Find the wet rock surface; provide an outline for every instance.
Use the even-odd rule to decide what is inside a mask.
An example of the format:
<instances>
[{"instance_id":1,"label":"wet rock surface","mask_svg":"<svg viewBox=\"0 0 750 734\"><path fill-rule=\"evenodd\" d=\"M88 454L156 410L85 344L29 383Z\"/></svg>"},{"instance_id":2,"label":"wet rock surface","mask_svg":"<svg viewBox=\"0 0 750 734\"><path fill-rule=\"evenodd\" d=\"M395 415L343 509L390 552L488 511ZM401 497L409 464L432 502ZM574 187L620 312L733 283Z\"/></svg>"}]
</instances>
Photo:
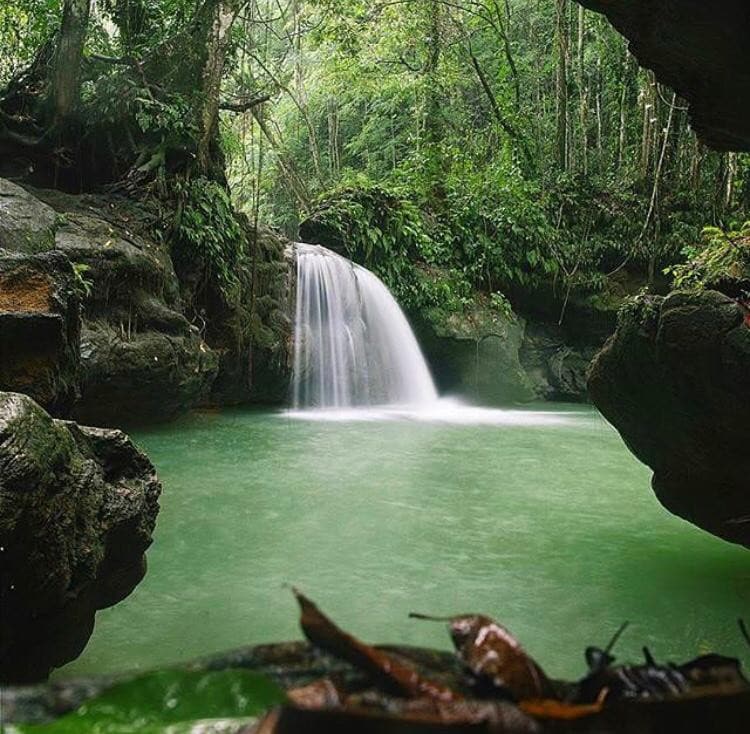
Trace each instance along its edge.
<instances>
[{"instance_id":1,"label":"wet rock surface","mask_svg":"<svg viewBox=\"0 0 750 734\"><path fill-rule=\"evenodd\" d=\"M145 573L145 552L151 542L157 513L160 485L150 462L121 431L83 427L71 422L54 420L28 396L12 393L0 393L0 597L3 609L0 618L0 680L6 684L44 680L51 670L77 657L91 636L96 611L119 602L133 590Z\"/></svg>"},{"instance_id":2,"label":"wet rock surface","mask_svg":"<svg viewBox=\"0 0 750 734\"><path fill-rule=\"evenodd\" d=\"M5 179L0 179L0 249L18 253L39 253L53 248L58 217L54 209L38 200L34 196L18 185Z\"/></svg>"},{"instance_id":3,"label":"wet rock surface","mask_svg":"<svg viewBox=\"0 0 750 734\"><path fill-rule=\"evenodd\" d=\"M22 254L0 249L0 390L16 390L28 394L49 411L57 415L62 415L68 412L77 398L78 389L77 378L80 330L79 295L75 287L75 271L65 256L53 251L41 254Z\"/></svg>"},{"instance_id":4,"label":"wet rock surface","mask_svg":"<svg viewBox=\"0 0 750 734\"><path fill-rule=\"evenodd\" d=\"M55 238L55 248L65 254L80 274L83 302L79 379L80 395L72 414L75 419L97 425L119 425L166 420L206 400L218 369L218 357L207 345L198 326L192 324L185 315L180 296L180 286L167 249L146 235L151 223L147 214L126 203L88 197L75 197L55 192L39 193L59 211L61 219Z\"/></svg>"},{"instance_id":5,"label":"wet rock surface","mask_svg":"<svg viewBox=\"0 0 750 734\"><path fill-rule=\"evenodd\" d=\"M750 330L743 310L735 301L718 292L709 290L696 293L674 292L666 298L644 296L623 312L616 332L593 362L589 375L589 391L596 406L617 429L635 455L654 470L652 486L661 503L673 513L726 540L750 547L750 453L747 446L747 417L750 406Z\"/></svg>"},{"instance_id":6,"label":"wet rock surface","mask_svg":"<svg viewBox=\"0 0 750 734\"><path fill-rule=\"evenodd\" d=\"M288 242L276 232L262 227L256 231L240 216L240 246L252 247L255 255L242 276L244 291L230 304L207 279L202 263L181 262L178 273L156 208L113 195L72 195L57 191L26 189L0 178L0 379L0 388L30 394L52 412L96 425L128 425L167 420L199 404L281 403L286 399L291 361L290 272L282 253ZM197 291L202 291L203 305L198 305Z\"/></svg>"},{"instance_id":7,"label":"wet rock surface","mask_svg":"<svg viewBox=\"0 0 750 734\"><path fill-rule=\"evenodd\" d=\"M530 321L511 312L505 314L478 305L461 315L437 313L420 316L414 320L420 343L429 362L441 392L460 395L480 404L500 406L537 400L569 402L588 402L586 375L590 362L603 342L595 342L590 345L573 345L561 328L542 322Z\"/></svg>"},{"instance_id":8,"label":"wet rock surface","mask_svg":"<svg viewBox=\"0 0 750 734\"><path fill-rule=\"evenodd\" d=\"M535 396L532 385L519 360L519 351L524 338L525 322L512 313L502 314L478 303L464 314L445 313L437 309L428 311L415 322L418 338L432 370L440 392L457 395L485 405L500 405L533 400Z\"/></svg>"},{"instance_id":9,"label":"wet rock surface","mask_svg":"<svg viewBox=\"0 0 750 734\"><path fill-rule=\"evenodd\" d=\"M73 196L59 192L26 190L0 178L0 343L0 388L29 394L50 411L97 425L119 425L169 419L207 399L219 367L219 358L204 340L206 326L195 313L191 322L181 299L179 283L167 248L148 235L156 231L152 214L126 200L91 195Z\"/></svg>"},{"instance_id":10,"label":"wet rock surface","mask_svg":"<svg viewBox=\"0 0 750 734\"><path fill-rule=\"evenodd\" d=\"M572 345L559 328L549 325L531 322L527 324L519 355L520 362L526 373L536 399L566 402L585 402L589 401L586 379L587 370L600 345Z\"/></svg>"}]
</instances>

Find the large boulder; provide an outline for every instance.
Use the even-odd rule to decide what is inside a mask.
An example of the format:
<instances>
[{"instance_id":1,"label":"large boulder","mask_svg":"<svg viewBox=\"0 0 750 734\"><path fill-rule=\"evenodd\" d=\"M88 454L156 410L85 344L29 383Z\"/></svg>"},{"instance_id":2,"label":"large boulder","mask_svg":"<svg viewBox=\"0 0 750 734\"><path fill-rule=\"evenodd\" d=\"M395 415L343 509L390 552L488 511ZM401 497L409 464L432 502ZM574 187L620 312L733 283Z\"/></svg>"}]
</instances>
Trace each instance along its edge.
<instances>
[{"instance_id":1,"label":"large boulder","mask_svg":"<svg viewBox=\"0 0 750 734\"><path fill-rule=\"evenodd\" d=\"M66 415L94 425L115 425L168 419L208 399L219 365L219 355L205 343L206 319L184 307L177 278L167 245L156 237L157 226L153 213L123 198L87 195L75 196L53 191L26 190L0 178L0 248L0 307L0 389L27 393L55 415Z\"/></svg>"},{"instance_id":2,"label":"large boulder","mask_svg":"<svg viewBox=\"0 0 750 734\"><path fill-rule=\"evenodd\" d=\"M79 270L85 291L81 341L80 396L72 415L78 420L99 425L115 425L168 419L206 400L218 368L218 357L206 344L198 326L191 324L183 313L178 281L170 258L164 247L134 231L138 223L135 215L117 207L100 208L95 212L81 205L81 199L58 194L46 195L65 214L56 234L55 247L69 258Z\"/></svg>"},{"instance_id":3,"label":"large boulder","mask_svg":"<svg viewBox=\"0 0 750 734\"><path fill-rule=\"evenodd\" d=\"M642 297L622 311L617 330L594 361L589 374L589 390L594 403L621 434L631 451L654 471L652 486L659 500L671 512L724 539L750 547L750 454L747 443L747 417L750 413L750 330L744 308L732 299L714 290L698 292L675 292L666 298Z\"/></svg>"},{"instance_id":4,"label":"large boulder","mask_svg":"<svg viewBox=\"0 0 750 734\"><path fill-rule=\"evenodd\" d=\"M414 320L421 345L441 392L457 395L485 405L504 405L532 400L535 396L531 383L519 360L519 353L524 337L525 322L510 312L502 312L478 301L461 313L447 312L442 309L429 309Z\"/></svg>"},{"instance_id":5,"label":"large boulder","mask_svg":"<svg viewBox=\"0 0 750 734\"><path fill-rule=\"evenodd\" d=\"M57 214L51 207L41 202L23 188L5 179L0 179L0 248L13 252L36 253L51 249L54 245L55 231L57 220Z\"/></svg>"},{"instance_id":6,"label":"large boulder","mask_svg":"<svg viewBox=\"0 0 750 734\"><path fill-rule=\"evenodd\" d=\"M74 269L64 255L54 252L34 255L15 253L0 249L0 390L15 390L28 394L53 414L60 415L67 413L75 401L77 393L80 323L80 304Z\"/></svg>"},{"instance_id":7,"label":"large boulder","mask_svg":"<svg viewBox=\"0 0 750 734\"><path fill-rule=\"evenodd\" d=\"M560 327L541 321L534 321L516 314L508 307L498 308L488 303L486 298L476 295L473 303L460 312L451 312L438 308L429 309L415 315L413 319L420 343L441 392L465 397L479 404L500 406L537 400L568 402L584 402L588 400L586 373L591 360L604 340L587 344L574 344Z\"/></svg>"},{"instance_id":8,"label":"large boulder","mask_svg":"<svg viewBox=\"0 0 750 734\"><path fill-rule=\"evenodd\" d=\"M145 573L145 552L150 544L158 510L160 486L150 461L119 431L80 427L74 423L54 420L29 397L14 393L0 393L0 600L0 683L44 680L51 670L79 656L92 633L96 611L117 603L131 593Z\"/></svg>"},{"instance_id":9,"label":"large boulder","mask_svg":"<svg viewBox=\"0 0 750 734\"><path fill-rule=\"evenodd\" d=\"M199 335L189 332L180 334L151 329L127 333L105 320L85 323L81 341L81 373L82 397L72 413L77 420L98 425L127 425L168 420L188 410L206 399L218 367L217 355L204 344Z\"/></svg>"}]
</instances>

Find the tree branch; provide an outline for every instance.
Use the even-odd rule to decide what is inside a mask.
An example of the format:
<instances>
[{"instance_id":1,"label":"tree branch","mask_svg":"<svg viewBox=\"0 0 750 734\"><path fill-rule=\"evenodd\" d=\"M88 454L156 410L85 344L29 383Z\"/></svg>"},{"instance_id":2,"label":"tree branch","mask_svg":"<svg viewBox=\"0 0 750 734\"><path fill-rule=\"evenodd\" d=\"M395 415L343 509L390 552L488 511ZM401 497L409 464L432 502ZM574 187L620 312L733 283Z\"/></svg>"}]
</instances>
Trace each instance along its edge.
<instances>
[{"instance_id":1,"label":"tree branch","mask_svg":"<svg viewBox=\"0 0 750 734\"><path fill-rule=\"evenodd\" d=\"M221 102L219 106L221 110L238 113L243 113L249 111L255 107L272 99L274 93L267 93L250 98L241 102Z\"/></svg>"}]
</instances>

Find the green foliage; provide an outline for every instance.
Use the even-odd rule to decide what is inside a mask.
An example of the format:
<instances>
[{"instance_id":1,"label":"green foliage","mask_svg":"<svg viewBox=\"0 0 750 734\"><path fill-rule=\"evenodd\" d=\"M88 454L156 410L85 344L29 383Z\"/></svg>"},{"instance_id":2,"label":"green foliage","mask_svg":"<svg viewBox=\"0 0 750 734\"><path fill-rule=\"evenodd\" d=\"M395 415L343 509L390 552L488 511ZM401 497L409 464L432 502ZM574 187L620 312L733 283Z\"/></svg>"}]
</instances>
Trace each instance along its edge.
<instances>
[{"instance_id":1,"label":"green foliage","mask_svg":"<svg viewBox=\"0 0 750 734\"><path fill-rule=\"evenodd\" d=\"M89 265L85 263L79 263L76 262L72 263L74 275L74 286L80 298L83 299L88 298L91 294L94 282L86 277L86 273L91 269Z\"/></svg>"},{"instance_id":2,"label":"green foliage","mask_svg":"<svg viewBox=\"0 0 750 734\"><path fill-rule=\"evenodd\" d=\"M324 198L314 216L315 226L331 244L338 243L351 258L376 272L407 308L420 308L441 303L449 303L451 308L459 310L470 297L471 287L461 272L453 267L444 234L437 222L428 223L428 217L403 190L388 189L361 181L359 186L347 186Z\"/></svg>"},{"instance_id":3,"label":"green foliage","mask_svg":"<svg viewBox=\"0 0 750 734\"><path fill-rule=\"evenodd\" d=\"M172 194L177 200L177 215L171 234L173 255L178 262L202 265L205 279L213 279L218 285L227 302L231 304L234 293L239 286L238 266L244 253L244 234L236 217L229 194L222 184L200 177L191 180L177 179L173 182Z\"/></svg>"},{"instance_id":4,"label":"green foliage","mask_svg":"<svg viewBox=\"0 0 750 734\"><path fill-rule=\"evenodd\" d=\"M750 222L746 222L737 229L725 231L717 227L708 227L703 230L703 245L685 247L683 254L688 259L685 263L667 268L665 272L672 275L674 287L680 289L701 289L709 287L726 287L729 283L747 284L750 279Z\"/></svg>"},{"instance_id":5,"label":"green foliage","mask_svg":"<svg viewBox=\"0 0 750 734\"><path fill-rule=\"evenodd\" d=\"M208 4L189 0L104 0L94 5L84 51L80 151L65 151L92 170L93 186L125 178L130 192L159 196L166 208L177 201L177 216L166 214L176 261L201 263L204 282L215 281L225 302L239 304L249 291L241 273L251 257L222 185L224 155L229 157L229 176L234 199L255 221L266 221L295 237L298 225L313 213L359 259L374 269L408 307L442 303L458 311L476 295L543 291L607 302L611 274L627 271L628 281L664 287L657 275L681 259L685 242L695 242L704 223L726 228L733 219L745 218L750 195L750 157L713 154L696 145L686 112L628 54L625 42L600 15L571 13L566 29L558 28L555 4L513 0L370 2L363 0L252 0L236 20L224 57L214 59L225 72L214 99L238 102L266 93L270 101L242 115L223 115L220 138L212 139L211 165L196 155L205 110ZM0 83L29 63L38 49L60 29L60 0L9 0L0 7ZM673 274L686 285L731 269L731 250L715 246L691 274L689 264ZM564 84L558 85L560 33L569 34ZM197 166L205 166L204 178L193 178ZM23 114L13 125L25 126Z\"/></svg>"},{"instance_id":6,"label":"green foliage","mask_svg":"<svg viewBox=\"0 0 750 734\"><path fill-rule=\"evenodd\" d=\"M558 54L555 3L489 0L468 3L422 0L406 3L312 0L286 7L271 35L256 33L252 41L264 64L235 77L238 86L251 77L255 85L276 87L280 92L263 113L277 134L272 145L247 118L235 126L245 145L235 147L233 155L243 158L233 177L239 199L295 237L297 222L318 214L316 202L338 201L342 233L398 294L412 303L445 298L435 278L419 272L421 266L450 275L452 303L461 303L464 285L486 293L543 289L607 302L611 273L626 273L628 283L649 281L656 288L662 268L680 260L683 244L695 240L706 221L725 225L742 207L742 175L746 176L744 199L750 189L745 157L733 159L696 147L686 114L679 108L673 113L662 168L659 163L670 109L670 90L658 88L627 52L625 43L599 14L572 15L568 27L566 161L558 160ZM383 205L399 213L387 221L364 202L340 202L342 189L396 192L397 203L383 197ZM303 32L292 51L283 38L292 19ZM397 219L404 210L403 200L419 210L400 231ZM305 184L309 198L291 195L292 173ZM418 237L406 228L421 222Z\"/></svg>"},{"instance_id":7,"label":"green foliage","mask_svg":"<svg viewBox=\"0 0 750 734\"><path fill-rule=\"evenodd\" d=\"M378 270L381 276L390 283L397 282L403 278L406 258L394 257L398 252L410 253L420 252L420 242L427 237L419 210L408 200L389 190L362 181L360 186L349 185L333 191L321 201L314 217L316 224L341 244L348 255Z\"/></svg>"},{"instance_id":8,"label":"green foliage","mask_svg":"<svg viewBox=\"0 0 750 734\"><path fill-rule=\"evenodd\" d=\"M60 4L58 0L4 0L0 5L0 85L6 83L12 75L29 63L40 46L48 39L51 29L56 27L60 19Z\"/></svg>"},{"instance_id":9,"label":"green foliage","mask_svg":"<svg viewBox=\"0 0 750 734\"><path fill-rule=\"evenodd\" d=\"M642 292L625 300L618 312L618 321L623 325L630 323L637 324L639 329L650 330L656 327L659 318L661 299L645 292Z\"/></svg>"},{"instance_id":10,"label":"green foliage","mask_svg":"<svg viewBox=\"0 0 750 734\"><path fill-rule=\"evenodd\" d=\"M71 713L50 724L16 726L17 730L25 734L77 734L84 731L94 734L189 734L202 720L247 720L284 701L284 693L272 682L259 674L242 670L232 670L209 672L191 672L176 670L150 673L127 682L116 685Z\"/></svg>"},{"instance_id":11,"label":"green foliage","mask_svg":"<svg viewBox=\"0 0 750 734\"><path fill-rule=\"evenodd\" d=\"M529 284L540 274L554 275L559 268L550 245L556 234L548 222L540 190L535 184L524 179L515 165L499 162L487 167L478 166L463 154L455 151L446 183L446 204L443 210L442 218L451 241L451 248L469 281L490 291L496 286L505 287L512 283Z\"/></svg>"},{"instance_id":12,"label":"green foliage","mask_svg":"<svg viewBox=\"0 0 750 734\"><path fill-rule=\"evenodd\" d=\"M502 293L496 292L490 295L490 304L493 309L507 318L513 318L514 316L511 305L507 298Z\"/></svg>"}]
</instances>

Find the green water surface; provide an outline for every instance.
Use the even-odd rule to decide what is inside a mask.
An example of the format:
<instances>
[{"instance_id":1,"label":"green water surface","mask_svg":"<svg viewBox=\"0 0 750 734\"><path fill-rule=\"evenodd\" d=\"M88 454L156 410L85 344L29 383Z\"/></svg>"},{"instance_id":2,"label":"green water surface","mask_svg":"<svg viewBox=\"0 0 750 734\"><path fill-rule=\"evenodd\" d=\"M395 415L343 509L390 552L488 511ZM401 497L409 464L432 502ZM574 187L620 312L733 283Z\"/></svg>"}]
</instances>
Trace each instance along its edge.
<instances>
[{"instance_id":1,"label":"green water surface","mask_svg":"<svg viewBox=\"0 0 750 734\"><path fill-rule=\"evenodd\" d=\"M299 638L297 610L285 583L297 584L340 624L369 641L450 647L444 626L407 619L411 610L441 615L466 612L486 612L506 625L553 676L578 676L583 670L584 646L604 643L624 619L633 623L617 649L623 658L639 658L641 645L648 644L659 659L684 659L709 650L750 657L736 629L737 616L750 617L750 568L748 552L707 535L662 510L649 489L650 472L630 455L615 432L593 411L560 407L567 420L561 424L455 425L437 420L305 421L279 414L242 411L197 413L171 425L133 434L157 466L165 490L147 577L126 601L98 614L95 633L85 653L57 676L143 669L244 645Z\"/></svg>"}]
</instances>

